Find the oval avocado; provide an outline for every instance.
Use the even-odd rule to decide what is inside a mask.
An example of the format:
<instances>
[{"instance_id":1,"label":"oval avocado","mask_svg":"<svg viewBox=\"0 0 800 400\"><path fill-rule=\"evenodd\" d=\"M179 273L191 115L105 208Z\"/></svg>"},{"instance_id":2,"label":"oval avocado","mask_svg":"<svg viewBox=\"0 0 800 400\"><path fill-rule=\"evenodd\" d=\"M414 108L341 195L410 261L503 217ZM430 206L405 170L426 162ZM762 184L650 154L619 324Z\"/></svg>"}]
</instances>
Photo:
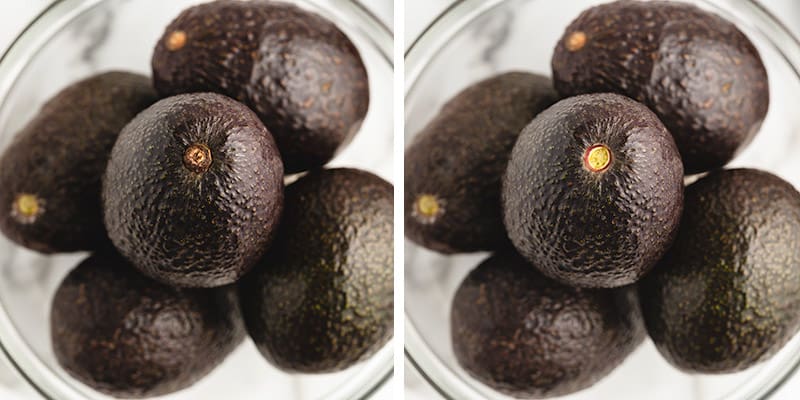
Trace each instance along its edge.
<instances>
[{"instance_id":1,"label":"oval avocado","mask_svg":"<svg viewBox=\"0 0 800 400\"><path fill-rule=\"evenodd\" d=\"M477 379L502 393L521 398L544 398L565 395L591 386L606 376L627 358L645 338L643 323L639 312L635 289L628 287L617 289L581 289L567 286L543 276L512 250L495 254L478 265L464 280L456 291L451 310L451 336L456 357L461 366Z\"/></svg>"},{"instance_id":2,"label":"oval avocado","mask_svg":"<svg viewBox=\"0 0 800 400\"><path fill-rule=\"evenodd\" d=\"M137 114L159 99L147 77L127 72L112 71L92 76L70 85L48 100L38 113L16 136L0 157L0 230L11 240L23 246L42 253L53 253L95 250L109 246L103 222L101 200L101 181L113 146L122 128Z\"/></svg>"},{"instance_id":3,"label":"oval avocado","mask_svg":"<svg viewBox=\"0 0 800 400\"><path fill-rule=\"evenodd\" d=\"M393 189L391 184L368 172L345 168L313 171L286 187L286 208L276 242L263 260L240 283L240 300L248 332L264 357L279 369L293 372L316 373L341 370L374 354L393 336Z\"/></svg>"},{"instance_id":4,"label":"oval avocado","mask_svg":"<svg viewBox=\"0 0 800 400\"><path fill-rule=\"evenodd\" d=\"M673 246L660 263L640 283L640 298L648 332L661 353L671 364L684 371L696 373L728 373L743 370L774 355L800 329L800 198L800 194L787 182L769 173L751 169L714 171L686 188L685 209L678 235Z\"/></svg>"},{"instance_id":5,"label":"oval avocado","mask_svg":"<svg viewBox=\"0 0 800 400\"><path fill-rule=\"evenodd\" d=\"M247 1L215 1L188 8L172 21L157 44L152 61L155 88L164 96L201 91L219 92L243 102L256 112L274 136L283 157L286 173L300 172L322 166L332 159L338 149L350 141L358 130L368 110L369 88L367 73L358 51L348 37L331 22L316 14L286 3L260 0Z\"/></svg>"},{"instance_id":6,"label":"oval avocado","mask_svg":"<svg viewBox=\"0 0 800 400\"><path fill-rule=\"evenodd\" d=\"M552 62L553 77L556 89L564 96L598 92L613 92L626 95L644 103L656 113L674 137L683 159L686 174L703 172L724 166L754 138L769 108L769 89L767 73L756 47L735 25L719 16L686 3L658 1L617 1L588 9L569 25L556 47Z\"/></svg>"},{"instance_id":7,"label":"oval avocado","mask_svg":"<svg viewBox=\"0 0 800 400\"><path fill-rule=\"evenodd\" d=\"M186 388L205 376L224 360L246 337L233 286L211 289L180 289L161 284L140 274L117 253L105 251L93 255L82 262L62 281L53 298L50 316L52 345L57 361L70 375L96 390L115 397L140 398L163 395Z\"/></svg>"},{"instance_id":8,"label":"oval avocado","mask_svg":"<svg viewBox=\"0 0 800 400\"><path fill-rule=\"evenodd\" d=\"M558 100L550 78L523 72L508 72L484 80L469 86L447 102L433 120L427 124L405 151L405 236L423 246L444 253L453 253L493 250L509 243L502 220L500 201L501 182L511 150L521 130L540 112Z\"/></svg>"}]
</instances>

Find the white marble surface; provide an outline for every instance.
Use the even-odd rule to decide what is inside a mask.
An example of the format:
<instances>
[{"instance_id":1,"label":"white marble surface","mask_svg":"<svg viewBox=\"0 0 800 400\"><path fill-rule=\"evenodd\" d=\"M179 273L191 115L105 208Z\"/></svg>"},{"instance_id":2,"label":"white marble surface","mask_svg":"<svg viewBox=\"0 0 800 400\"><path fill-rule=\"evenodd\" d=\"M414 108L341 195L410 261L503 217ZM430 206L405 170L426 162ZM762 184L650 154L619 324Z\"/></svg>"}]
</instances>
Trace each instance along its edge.
<instances>
[{"instance_id":1,"label":"white marble surface","mask_svg":"<svg viewBox=\"0 0 800 400\"><path fill-rule=\"evenodd\" d=\"M1 0L0 5L0 51L4 51L30 21L52 2L52 0ZM25 400L42 398L26 383L8 363L7 359L0 352L0 400ZM391 0L365 0L363 3L388 26L391 28L393 24L393 5ZM379 390L373 398L379 400L393 399L394 385L392 380Z\"/></svg>"},{"instance_id":2,"label":"white marble surface","mask_svg":"<svg viewBox=\"0 0 800 400\"><path fill-rule=\"evenodd\" d=\"M443 11L455 1L451 0L428 0L424 1L408 0L405 5L404 28L404 38L406 46L410 46L420 33ZM800 2L793 0L761 0L761 3L781 19L784 23L796 36L800 36ZM411 400L429 400L443 398L427 384L410 364L406 361L405 372L405 383L406 389L405 398ZM775 393L772 398L776 400L792 400L800 398L800 375L797 375Z\"/></svg>"}]
</instances>

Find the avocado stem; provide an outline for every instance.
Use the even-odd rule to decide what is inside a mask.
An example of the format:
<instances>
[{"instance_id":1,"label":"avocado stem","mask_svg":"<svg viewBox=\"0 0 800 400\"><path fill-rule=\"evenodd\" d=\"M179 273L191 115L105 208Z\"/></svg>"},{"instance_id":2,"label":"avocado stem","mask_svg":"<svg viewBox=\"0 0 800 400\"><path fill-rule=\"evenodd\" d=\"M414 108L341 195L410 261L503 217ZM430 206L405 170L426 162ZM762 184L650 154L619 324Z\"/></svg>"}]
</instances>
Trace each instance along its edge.
<instances>
[{"instance_id":1,"label":"avocado stem","mask_svg":"<svg viewBox=\"0 0 800 400\"><path fill-rule=\"evenodd\" d=\"M565 45L568 51L573 52L577 51L583 48L587 41L587 37L585 33L581 31L576 31L569 35L567 38Z\"/></svg>"},{"instance_id":2,"label":"avocado stem","mask_svg":"<svg viewBox=\"0 0 800 400\"><path fill-rule=\"evenodd\" d=\"M191 171L198 174L206 172L210 167L212 163L212 157L210 148L204 144L193 144L187 148L184 154L183 161L185 167Z\"/></svg>"},{"instance_id":3,"label":"avocado stem","mask_svg":"<svg viewBox=\"0 0 800 400\"><path fill-rule=\"evenodd\" d=\"M173 32L167 37L166 42L166 46L168 50L172 51L176 51L180 49L185 46L187 40L187 36L185 32L180 30L178 30Z\"/></svg>"},{"instance_id":4,"label":"avocado stem","mask_svg":"<svg viewBox=\"0 0 800 400\"><path fill-rule=\"evenodd\" d=\"M444 205L442 201L435 196L430 194L422 194L417 197L414 206L413 215L419 220L424 223L433 223L440 215L444 213Z\"/></svg>"},{"instance_id":5,"label":"avocado stem","mask_svg":"<svg viewBox=\"0 0 800 400\"><path fill-rule=\"evenodd\" d=\"M583 161L585 168L592 172L597 173L605 171L610 166L612 158L612 152L606 145L600 144L596 144L587 148L583 156Z\"/></svg>"},{"instance_id":6,"label":"avocado stem","mask_svg":"<svg viewBox=\"0 0 800 400\"><path fill-rule=\"evenodd\" d=\"M23 224L30 224L36 221L37 217L44 212L44 202L35 195L27 193L22 193L16 197L12 205L12 216L19 222Z\"/></svg>"}]
</instances>

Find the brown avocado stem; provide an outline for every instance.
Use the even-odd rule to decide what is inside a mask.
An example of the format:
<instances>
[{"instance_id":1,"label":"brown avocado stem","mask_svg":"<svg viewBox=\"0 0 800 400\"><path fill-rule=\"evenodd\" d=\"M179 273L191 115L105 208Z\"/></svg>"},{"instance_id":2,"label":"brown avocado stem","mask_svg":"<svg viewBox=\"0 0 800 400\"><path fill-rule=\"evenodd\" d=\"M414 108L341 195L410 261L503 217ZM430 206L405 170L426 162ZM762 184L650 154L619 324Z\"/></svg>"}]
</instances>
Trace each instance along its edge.
<instances>
[{"instance_id":1,"label":"brown avocado stem","mask_svg":"<svg viewBox=\"0 0 800 400\"><path fill-rule=\"evenodd\" d=\"M176 51L184 47L187 40L187 36L185 32L181 30L178 30L173 32L167 37L166 44L167 49L171 51Z\"/></svg>"},{"instance_id":2,"label":"brown avocado stem","mask_svg":"<svg viewBox=\"0 0 800 400\"><path fill-rule=\"evenodd\" d=\"M212 163L212 157L210 148L204 144L193 144L187 148L184 154L183 161L185 167L191 171L198 174L206 172L210 167Z\"/></svg>"}]
</instances>

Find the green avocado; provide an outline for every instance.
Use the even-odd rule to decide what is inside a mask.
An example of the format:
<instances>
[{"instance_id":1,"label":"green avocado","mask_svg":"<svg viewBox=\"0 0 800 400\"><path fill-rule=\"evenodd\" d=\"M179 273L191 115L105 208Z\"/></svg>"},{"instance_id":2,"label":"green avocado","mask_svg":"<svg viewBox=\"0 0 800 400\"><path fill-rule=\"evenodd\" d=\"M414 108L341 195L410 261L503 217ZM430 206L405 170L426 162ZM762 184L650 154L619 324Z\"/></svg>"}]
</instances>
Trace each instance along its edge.
<instances>
[{"instance_id":1,"label":"green avocado","mask_svg":"<svg viewBox=\"0 0 800 400\"><path fill-rule=\"evenodd\" d=\"M685 208L678 235L672 248L658 265L640 283L640 299L648 332L661 353L668 361L681 370L698 373L727 373L743 370L774 355L800 328L800 202L800 194L790 184L767 172L749 169L715 171L686 188Z\"/></svg>"},{"instance_id":2,"label":"green avocado","mask_svg":"<svg viewBox=\"0 0 800 400\"><path fill-rule=\"evenodd\" d=\"M481 81L466 88L446 103L436 117L415 137L413 143L405 150L405 236L418 244L443 253L473 252L498 249L509 242L502 221L500 202L501 181L511 151L521 130L540 112L558 100L550 78L523 72L508 72Z\"/></svg>"},{"instance_id":3,"label":"green avocado","mask_svg":"<svg viewBox=\"0 0 800 400\"><path fill-rule=\"evenodd\" d=\"M331 169L311 172L286 188L286 207L276 241L262 262L240 281L240 301L248 332L265 358L280 369L293 372L316 373L341 370L376 353L393 335L393 188L391 184L370 173L353 169Z\"/></svg>"},{"instance_id":4,"label":"green avocado","mask_svg":"<svg viewBox=\"0 0 800 400\"><path fill-rule=\"evenodd\" d=\"M106 228L113 243L133 265L152 278L171 285L190 287L214 287L236 282L265 254L277 228L283 206L283 171L280 156L272 136L253 112L242 104L222 95L210 93L195 93L163 99L142 112L123 129L113 149L103 183L103 202Z\"/></svg>"},{"instance_id":5,"label":"green avocado","mask_svg":"<svg viewBox=\"0 0 800 400\"><path fill-rule=\"evenodd\" d=\"M565 395L591 386L606 376L633 352L646 336L638 306L635 289L628 287L616 289L584 289L569 287L545 277L513 251L502 251L485 260L470 273L457 289L452 305L451 318L451 336L456 357L461 366L474 377L498 391L520 398L544 398Z\"/></svg>"},{"instance_id":6,"label":"green avocado","mask_svg":"<svg viewBox=\"0 0 800 400\"><path fill-rule=\"evenodd\" d=\"M108 247L108 240L103 223L101 201L101 181L112 148L120 131L135 115L159 99L146 76L131 73L114 71L98 74L70 85L48 100L35 117L16 136L0 157L0 230L11 240L30 249L45 253L85 251Z\"/></svg>"},{"instance_id":7,"label":"green avocado","mask_svg":"<svg viewBox=\"0 0 800 400\"><path fill-rule=\"evenodd\" d=\"M283 157L286 173L295 173L322 166L332 158L338 149L350 141L358 130L367 112L369 103L369 85L366 69L355 46L333 23L313 13L285 3L261 0L247 1L216 1L194 6L182 12L168 27L156 46L152 61L155 88L164 96L201 91L217 92L235 98L254 110L273 134Z\"/></svg>"},{"instance_id":8,"label":"green avocado","mask_svg":"<svg viewBox=\"0 0 800 400\"><path fill-rule=\"evenodd\" d=\"M143 276L116 253L105 251L93 255L82 262L62 281L54 296L50 315L52 344L58 362L71 376L96 390L112 396L138 398L162 395L186 388L205 376L225 359L242 341L246 336L238 307L235 288L231 286L213 289L179 289L164 285Z\"/></svg>"},{"instance_id":9,"label":"green avocado","mask_svg":"<svg viewBox=\"0 0 800 400\"><path fill-rule=\"evenodd\" d=\"M655 265L671 244L677 232L683 203L683 169L678 151L672 138L658 118L643 105L623 96L614 94L589 94L562 100L538 115L522 132L512 151L503 184L504 221L510 239L520 254L547 276L573 286L590 287L617 287L634 283Z\"/></svg>"},{"instance_id":10,"label":"green avocado","mask_svg":"<svg viewBox=\"0 0 800 400\"><path fill-rule=\"evenodd\" d=\"M569 25L556 47L552 62L553 77L556 88L563 97L586 93L612 92L626 95L644 103L656 113L674 137L682 157L686 174L699 173L724 166L754 138L769 108L769 89L767 73L757 50L747 37L732 23L716 15L686 3L658 1L617 1L588 9Z\"/></svg>"}]
</instances>

